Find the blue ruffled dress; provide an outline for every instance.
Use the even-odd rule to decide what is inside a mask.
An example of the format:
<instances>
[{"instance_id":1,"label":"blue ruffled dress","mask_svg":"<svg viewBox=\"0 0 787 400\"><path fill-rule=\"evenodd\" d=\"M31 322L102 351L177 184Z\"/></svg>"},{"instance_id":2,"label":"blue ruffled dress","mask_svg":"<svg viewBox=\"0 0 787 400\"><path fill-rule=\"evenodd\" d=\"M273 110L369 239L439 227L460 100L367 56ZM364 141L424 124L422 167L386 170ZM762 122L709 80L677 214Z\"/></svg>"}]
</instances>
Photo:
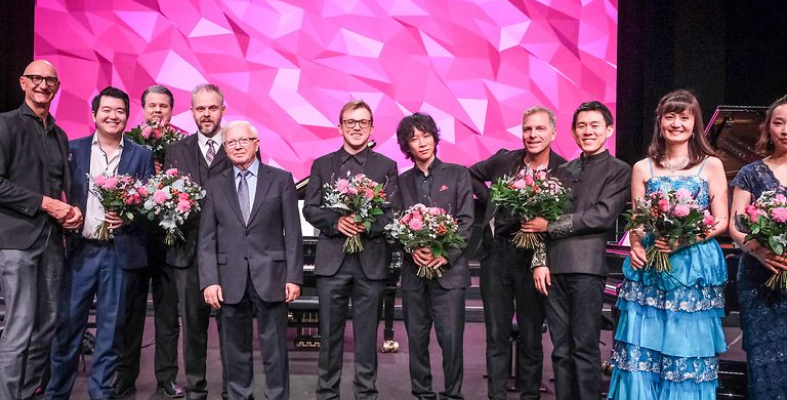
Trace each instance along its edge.
<instances>
[{"instance_id":1,"label":"blue ruffled dress","mask_svg":"<svg viewBox=\"0 0 787 400\"><path fill-rule=\"evenodd\" d=\"M721 320L724 315L724 303L723 286L727 280L726 264L721 248L715 240L711 239L674 252L669 258L673 271L669 273L658 273L652 270L637 270L631 267L629 258L625 260L623 267L625 279L620 291L617 305L621 314L615 337L612 362L615 368L611 380L608 398L622 400L711 400L716 398L718 355L726 350ZM646 184L646 193L684 188L690 190L703 208L708 209L710 201L708 182L698 175L689 176L653 176ZM654 237L646 237L642 243L647 247L653 244Z\"/></svg>"}]
</instances>

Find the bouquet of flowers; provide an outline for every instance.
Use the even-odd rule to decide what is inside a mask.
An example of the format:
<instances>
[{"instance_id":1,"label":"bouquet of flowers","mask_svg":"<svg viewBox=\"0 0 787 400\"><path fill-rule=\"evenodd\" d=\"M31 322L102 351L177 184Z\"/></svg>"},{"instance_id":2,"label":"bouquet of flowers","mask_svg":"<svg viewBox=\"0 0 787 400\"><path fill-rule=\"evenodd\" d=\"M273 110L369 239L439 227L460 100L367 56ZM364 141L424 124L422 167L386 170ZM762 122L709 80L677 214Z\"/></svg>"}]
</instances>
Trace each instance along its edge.
<instances>
[{"instance_id":1,"label":"bouquet of flowers","mask_svg":"<svg viewBox=\"0 0 787 400\"><path fill-rule=\"evenodd\" d=\"M88 176L90 184L90 192L95 195L106 212L115 212L123 219L131 222L134 218L134 214L142 203L144 196L141 183L129 175L117 175L109 176L104 174L100 174L93 177ZM114 238L113 233L107 220L102 222L95 231L98 240L107 241Z\"/></svg>"},{"instance_id":2,"label":"bouquet of flowers","mask_svg":"<svg viewBox=\"0 0 787 400\"><path fill-rule=\"evenodd\" d=\"M133 128L126 134L131 140L148 148L153 152L154 159L160 162L164 161L167 149L169 145L187 136L184 131L168 123L161 124L158 120L151 122L144 122Z\"/></svg>"},{"instance_id":3,"label":"bouquet of flowers","mask_svg":"<svg viewBox=\"0 0 787 400\"><path fill-rule=\"evenodd\" d=\"M449 248L462 248L465 244L464 238L457 233L458 225L456 220L442 208L434 207L428 207L420 203L412 206L385 228L389 236L401 244L406 252L411 253L417 249L426 247L430 248L434 257L443 256ZM442 276L442 268L434 269L419 265L417 276L430 279Z\"/></svg>"},{"instance_id":4,"label":"bouquet of flowers","mask_svg":"<svg viewBox=\"0 0 787 400\"><path fill-rule=\"evenodd\" d=\"M765 191L754 203L747 206L744 214L736 215L736 226L741 232L746 233L745 242L755 240L778 255L783 255L787 244L787 196L772 191ZM771 277L765 284L768 288L787 291L787 271L782 270Z\"/></svg>"},{"instance_id":5,"label":"bouquet of flowers","mask_svg":"<svg viewBox=\"0 0 787 400\"><path fill-rule=\"evenodd\" d=\"M717 222L708 210L701 210L697 202L688 189L682 188L677 190L663 191L656 191L643 198L638 198L634 208L624 214L628 222L624 229L628 230L640 227L657 238L667 240L670 247L674 247L678 242L690 245L706 239ZM655 246L650 246L646 252L647 266L658 272L671 272L672 268L669 259L669 254L663 252Z\"/></svg>"},{"instance_id":6,"label":"bouquet of flowers","mask_svg":"<svg viewBox=\"0 0 787 400\"><path fill-rule=\"evenodd\" d=\"M340 178L334 184L326 183L324 187L324 207L336 210L345 215L354 214L354 222L363 224L368 233L376 216L384 214L383 207L387 202L387 196L384 190L384 185L376 182L361 173L352 176L349 172L347 178ZM346 240L343 248L346 253L358 253L364 250L360 235L356 234Z\"/></svg>"},{"instance_id":7,"label":"bouquet of flowers","mask_svg":"<svg viewBox=\"0 0 787 400\"><path fill-rule=\"evenodd\" d=\"M180 176L177 168L172 168L150 178L145 186L141 187L140 191L144 198L141 213L146 214L149 220L158 220L159 226L165 230L165 245L172 247L179 241L186 241L180 228L192 213L196 213L200 211L199 201L205 197L205 191L187 176Z\"/></svg>"},{"instance_id":8,"label":"bouquet of flowers","mask_svg":"<svg viewBox=\"0 0 787 400\"><path fill-rule=\"evenodd\" d=\"M539 171L534 173L523 170L511 177L505 175L491 186L491 192L492 200L495 204L508 210L513 214L518 216L523 220L529 220L537 217L541 217L547 220L556 220L563 212L570 201L570 191L561 184L556 178L549 177L545 171ZM544 244L541 234L517 231L511 242L518 248L535 249Z\"/></svg>"}]
</instances>

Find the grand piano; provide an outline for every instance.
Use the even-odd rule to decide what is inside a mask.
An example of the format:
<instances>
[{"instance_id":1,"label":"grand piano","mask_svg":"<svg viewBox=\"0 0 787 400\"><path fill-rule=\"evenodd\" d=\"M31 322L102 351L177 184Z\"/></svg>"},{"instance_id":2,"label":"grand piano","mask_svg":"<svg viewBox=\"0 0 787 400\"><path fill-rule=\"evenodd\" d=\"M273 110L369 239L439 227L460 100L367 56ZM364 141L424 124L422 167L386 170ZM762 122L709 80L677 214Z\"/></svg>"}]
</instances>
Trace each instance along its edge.
<instances>
[{"instance_id":1,"label":"grand piano","mask_svg":"<svg viewBox=\"0 0 787 400\"><path fill-rule=\"evenodd\" d=\"M728 182L734 178L742 166L764 157L754 149L759 133L759 125L763 122L767 107L722 105L718 107L708 123L705 133L723 163ZM628 239L623 229L626 221L621 217L617 222L616 230L609 236L606 252L610 273L605 290L606 312L603 316L608 327L614 330L617 319L615 305L618 287L623 282L622 269L623 261L629 253ZM731 347L741 340L735 278L741 253L727 233L717 238L722 248L727 262L729 281L725 287L726 315L722 322L726 329L728 346ZM741 351L736 354L724 355L720 357L718 399L746 399L746 369L745 356Z\"/></svg>"}]
</instances>

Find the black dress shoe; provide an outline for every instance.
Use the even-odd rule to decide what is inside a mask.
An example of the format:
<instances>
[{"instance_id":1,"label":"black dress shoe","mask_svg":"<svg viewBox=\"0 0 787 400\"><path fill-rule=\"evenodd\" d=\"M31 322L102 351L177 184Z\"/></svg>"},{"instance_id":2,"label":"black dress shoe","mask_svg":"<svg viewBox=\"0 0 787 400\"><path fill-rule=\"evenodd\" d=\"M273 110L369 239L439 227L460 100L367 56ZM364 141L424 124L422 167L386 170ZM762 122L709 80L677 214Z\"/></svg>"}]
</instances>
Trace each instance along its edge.
<instances>
[{"instance_id":1,"label":"black dress shoe","mask_svg":"<svg viewBox=\"0 0 787 400\"><path fill-rule=\"evenodd\" d=\"M119 399L127 396L137 391L133 382L129 382L121 377L119 377L112 386L109 399Z\"/></svg>"},{"instance_id":2,"label":"black dress shoe","mask_svg":"<svg viewBox=\"0 0 787 400\"><path fill-rule=\"evenodd\" d=\"M185 392L182 387L181 387L172 381L167 381L169 382L159 383L157 387L157 393L163 394L167 397L172 398L181 398L185 396Z\"/></svg>"}]
</instances>

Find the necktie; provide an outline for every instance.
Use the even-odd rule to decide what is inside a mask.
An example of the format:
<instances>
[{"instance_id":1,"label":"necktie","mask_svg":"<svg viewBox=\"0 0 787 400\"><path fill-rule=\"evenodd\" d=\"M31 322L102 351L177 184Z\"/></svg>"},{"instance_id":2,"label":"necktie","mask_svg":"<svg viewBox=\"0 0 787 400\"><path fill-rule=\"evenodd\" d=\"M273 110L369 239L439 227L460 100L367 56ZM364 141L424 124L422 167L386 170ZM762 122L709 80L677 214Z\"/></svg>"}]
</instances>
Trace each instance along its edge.
<instances>
[{"instance_id":1,"label":"necktie","mask_svg":"<svg viewBox=\"0 0 787 400\"><path fill-rule=\"evenodd\" d=\"M216 155L215 147L215 142L211 139L207 140L208 149L206 153L206 160L208 165L212 165L211 164L213 160Z\"/></svg>"},{"instance_id":2,"label":"necktie","mask_svg":"<svg viewBox=\"0 0 787 400\"><path fill-rule=\"evenodd\" d=\"M250 212L250 201L248 184L246 178L248 173L247 169L242 171L237 174L240 178L240 181L238 185L238 198L243 218L245 223L248 223Z\"/></svg>"}]
</instances>

